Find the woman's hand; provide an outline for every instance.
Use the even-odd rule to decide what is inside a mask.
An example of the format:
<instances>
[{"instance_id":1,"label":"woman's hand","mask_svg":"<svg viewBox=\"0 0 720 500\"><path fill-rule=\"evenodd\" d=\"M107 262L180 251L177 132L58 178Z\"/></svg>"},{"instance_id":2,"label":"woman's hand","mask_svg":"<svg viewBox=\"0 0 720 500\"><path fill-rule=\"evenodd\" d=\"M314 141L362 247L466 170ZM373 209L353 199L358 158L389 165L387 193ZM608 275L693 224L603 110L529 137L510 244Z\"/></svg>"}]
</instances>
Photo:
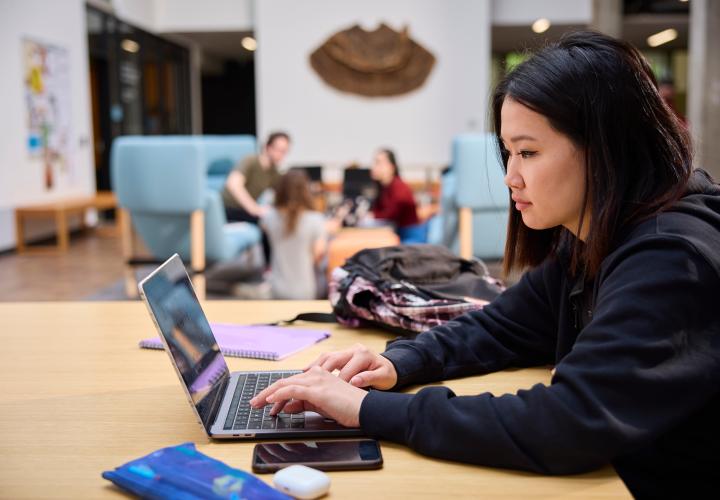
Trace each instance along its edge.
<instances>
[{"instance_id":1,"label":"woman's hand","mask_svg":"<svg viewBox=\"0 0 720 500\"><path fill-rule=\"evenodd\" d=\"M367 394L365 390L352 386L329 372L322 369L318 366L314 366L303 373L277 381L262 391L250 401L251 406L258 408L262 407L269 403L274 404L270 414L274 415L282 411L289 413L296 413L304 411L314 411L326 417L331 418L346 427L359 427L359 414L362 401Z\"/></svg>"},{"instance_id":2,"label":"woman's hand","mask_svg":"<svg viewBox=\"0 0 720 500\"><path fill-rule=\"evenodd\" d=\"M397 382L397 375L394 365L385 357L371 351L361 343L345 350L323 354L306 368L306 371L317 366L328 372L332 372L336 369L340 370L338 377L356 387L371 387L382 390L386 390L395 386Z\"/></svg>"}]
</instances>

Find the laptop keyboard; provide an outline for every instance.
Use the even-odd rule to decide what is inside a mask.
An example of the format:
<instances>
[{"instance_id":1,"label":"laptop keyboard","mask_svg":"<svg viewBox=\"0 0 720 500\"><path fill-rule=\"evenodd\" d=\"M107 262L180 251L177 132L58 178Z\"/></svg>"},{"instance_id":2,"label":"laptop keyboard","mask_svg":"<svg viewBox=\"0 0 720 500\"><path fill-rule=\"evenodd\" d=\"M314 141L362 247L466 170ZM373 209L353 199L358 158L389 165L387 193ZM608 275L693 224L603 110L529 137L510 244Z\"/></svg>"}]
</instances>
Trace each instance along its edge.
<instances>
[{"instance_id":1,"label":"laptop keyboard","mask_svg":"<svg viewBox=\"0 0 720 500\"><path fill-rule=\"evenodd\" d=\"M302 372L298 371L286 372L266 372L243 374L239 376L237 385L233 395L227 417L224 426L225 430L285 429L294 428L303 428L305 423L304 413L290 414L282 412L272 417L269 413L273 405L269 404L262 408L256 409L250 407L250 401L254 396L273 383L282 378L286 378Z\"/></svg>"}]
</instances>

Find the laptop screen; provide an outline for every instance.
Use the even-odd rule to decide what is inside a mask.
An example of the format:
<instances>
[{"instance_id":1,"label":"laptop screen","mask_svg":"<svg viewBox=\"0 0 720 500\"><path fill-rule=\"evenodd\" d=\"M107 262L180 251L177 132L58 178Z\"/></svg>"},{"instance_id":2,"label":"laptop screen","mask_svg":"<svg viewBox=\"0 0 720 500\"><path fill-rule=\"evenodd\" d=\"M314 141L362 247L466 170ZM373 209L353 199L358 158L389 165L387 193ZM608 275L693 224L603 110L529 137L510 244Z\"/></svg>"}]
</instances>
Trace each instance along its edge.
<instances>
[{"instance_id":1,"label":"laptop screen","mask_svg":"<svg viewBox=\"0 0 720 500\"><path fill-rule=\"evenodd\" d=\"M179 257L175 255L164 264L140 285L145 298L157 322L158 327L180 376L195 407L207 430L211 425L212 409L217 398L222 398L223 394L222 390L229 377L228 367L216 341L206 317L192 288L190 280Z\"/></svg>"},{"instance_id":2,"label":"laptop screen","mask_svg":"<svg viewBox=\"0 0 720 500\"><path fill-rule=\"evenodd\" d=\"M304 171L307 177L310 182L322 182L322 166L318 165L304 165L302 166L295 166L291 167L291 170L299 170Z\"/></svg>"},{"instance_id":3,"label":"laptop screen","mask_svg":"<svg viewBox=\"0 0 720 500\"><path fill-rule=\"evenodd\" d=\"M348 199L353 199L359 196L363 196L368 199L372 200L377 196L378 186L371 176L371 169L365 168L347 168L344 170L343 185L343 198Z\"/></svg>"}]
</instances>

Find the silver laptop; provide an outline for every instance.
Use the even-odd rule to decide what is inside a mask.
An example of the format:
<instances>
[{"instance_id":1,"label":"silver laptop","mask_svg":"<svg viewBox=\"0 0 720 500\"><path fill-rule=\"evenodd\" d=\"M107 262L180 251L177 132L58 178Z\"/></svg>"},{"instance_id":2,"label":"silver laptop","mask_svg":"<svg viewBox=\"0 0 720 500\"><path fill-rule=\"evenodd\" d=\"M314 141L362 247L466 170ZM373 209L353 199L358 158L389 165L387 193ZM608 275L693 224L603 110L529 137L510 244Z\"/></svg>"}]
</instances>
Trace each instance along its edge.
<instances>
[{"instance_id":1,"label":"silver laptop","mask_svg":"<svg viewBox=\"0 0 720 500\"><path fill-rule=\"evenodd\" d=\"M180 379L194 412L206 433L213 438L245 439L322 437L363 435L359 428L347 428L314 412L291 414L280 413L276 416L269 416L271 405L258 409L252 409L248 401L261 390L275 381L300 372L288 371L230 372L195 293L188 275L180 258L175 254L139 284L139 289L157 328L165 348Z\"/></svg>"}]
</instances>

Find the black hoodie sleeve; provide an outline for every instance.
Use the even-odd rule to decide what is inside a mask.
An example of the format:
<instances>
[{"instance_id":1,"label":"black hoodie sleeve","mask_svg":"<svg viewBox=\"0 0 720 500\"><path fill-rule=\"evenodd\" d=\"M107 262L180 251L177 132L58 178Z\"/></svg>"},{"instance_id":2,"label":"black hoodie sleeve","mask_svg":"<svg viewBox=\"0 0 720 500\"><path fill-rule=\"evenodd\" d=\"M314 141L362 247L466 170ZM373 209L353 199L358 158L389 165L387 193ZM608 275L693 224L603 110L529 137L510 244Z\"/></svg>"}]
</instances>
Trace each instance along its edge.
<instances>
[{"instance_id":1,"label":"black hoodie sleeve","mask_svg":"<svg viewBox=\"0 0 720 500\"><path fill-rule=\"evenodd\" d=\"M398 374L397 388L413 383L424 383L469 375L494 372L510 366L534 366L554 363L557 325L556 305L551 303L551 298L560 295L560 265L558 261L552 260L524 275L518 283L507 290L482 310L465 314L445 324L422 333L411 341L396 341L383 355L393 362Z\"/></svg>"},{"instance_id":2,"label":"black hoodie sleeve","mask_svg":"<svg viewBox=\"0 0 720 500\"><path fill-rule=\"evenodd\" d=\"M599 277L600 285L594 316L578 337L573 349L558 365L550 387L540 384L512 395L455 396L452 391L441 387L426 388L414 395L371 391L361 404L360 426L371 435L403 443L424 454L479 464L558 474L583 472L604 465L616 457L652 441L704 406L717 393L720 376L720 318L715 301L720 294L718 273L684 239L647 237L624 249L623 255L615 256ZM432 360L436 356L452 365L452 345L438 341L431 347L445 354L423 355ZM403 357L393 359L400 371L406 373ZM493 344L488 340L471 342L471 348ZM475 335L487 338L488 332L477 327ZM471 324L458 324L455 328L474 328Z\"/></svg>"}]
</instances>

